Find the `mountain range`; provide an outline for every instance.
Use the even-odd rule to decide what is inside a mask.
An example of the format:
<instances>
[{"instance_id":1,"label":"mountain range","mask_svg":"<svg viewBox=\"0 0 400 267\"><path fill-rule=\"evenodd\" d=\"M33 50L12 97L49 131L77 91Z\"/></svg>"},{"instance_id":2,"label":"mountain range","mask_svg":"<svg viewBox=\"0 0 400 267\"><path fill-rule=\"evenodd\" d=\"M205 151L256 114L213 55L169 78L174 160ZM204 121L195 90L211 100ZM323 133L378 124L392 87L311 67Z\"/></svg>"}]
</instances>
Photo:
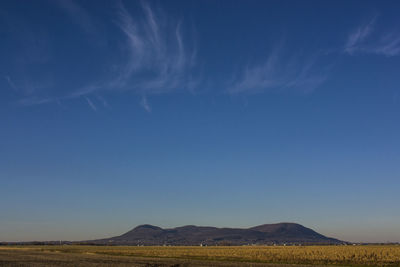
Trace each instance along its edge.
<instances>
[{"instance_id":1,"label":"mountain range","mask_svg":"<svg viewBox=\"0 0 400 267\"><path fill-rule=\"evenodd\" d=\"M340 244L345 242L336 239L327 237L311 229L295 223L279 223L275 224L265 224L249 228L224 228L197 226L191 225L173 228L163 229L163 228L147 224L138 226L131 230L119 236L103 239L85 241L85 243L104 245L200 245L257 245L290 244Z\"/></svg>"}]
</instances>

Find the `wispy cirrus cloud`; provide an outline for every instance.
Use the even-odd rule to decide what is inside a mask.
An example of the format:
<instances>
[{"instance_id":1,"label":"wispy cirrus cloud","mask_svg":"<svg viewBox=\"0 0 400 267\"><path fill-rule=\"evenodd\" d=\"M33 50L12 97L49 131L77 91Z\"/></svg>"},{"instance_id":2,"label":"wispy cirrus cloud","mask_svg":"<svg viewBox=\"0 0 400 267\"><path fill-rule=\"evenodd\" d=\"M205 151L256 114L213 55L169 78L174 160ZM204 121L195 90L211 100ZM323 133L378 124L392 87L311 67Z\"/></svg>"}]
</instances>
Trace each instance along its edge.
<instances>
[{"instance_id":1,"label":"wispy cirrus cloud","mask_svg":"<svg viewBox=\"0 0 400 267\"><path fill-rule=\"evenodd\" d=\"M4 77L9 85L14 91L18 92L18 88L17 87L10 77L11 76L6 76Z\"/></svg>"},{"instance_id":2,"label":"wispy cirrus cloud","mask_svg":"<svg viewBox=\"0 0 400 267\"><path fill-rule=\"evenodd\" d=\"M151 107L148 102L147 99L146 95L145 97L144 95L141 100L140 104L147 112L151 112Z\"/></svg>"},{"instance_id":3,"label":"wispy cirrus cloud","mask_svg":"<svg viewBox=\"0 0 400 267\"><path fill-rule=\"evenodd\" d=\"M361 25L349 35L348 39L344 47L344 51L349 54L353 54L355 52L360 49L360 45L368 38L373 31L376 19L376 17L373 18L373 19L366 23L362 25Z\"/></svg>"},{"instance_id":4,"label":"wispy cirrus cloud","mask_svg":"<svg viewBox=\"0 0 400 267\"><path fill-rule=\"evenodd\" d=\"M96 112L97 110L97 108L95 104L91 101L89 97L85 97L86 100L91 109Z\"/></svg>"},{"instance_id":5,"label":"wispy cirrus cloud","mask_svg":"<svg viewBox=\"0 0 400 267\"><path fill-rule=\"evenodd\" d=\"M146 111L151 112L151 107L147 100L147 95L162 94L188 90L192 90L196 82L193 78L192 70L196 62L196 51L193 44L188 44L183 34L183 22L170 17L160 9L152 8L148 3L143 1L139 5L141 12L133 16L122 2L118 2L116 16L113 24L119 29L120 37L120 50L115 51L117 61L108 62L108 65L113 66L113 74L96 81L86 81L86 85L79 87L74 90L69 90L61 95L32 95L21 100L20 103L27 105L33 105L78 98L84 98L93 111L97 109L94 99L105 106L109 104L103 98L86 98L92 95L99 95L99 93L122 92L128 91L141 96L140 104ZM92 34L95 30L89 14L75 2L60 0L56 2L87 34Z\"/></svg>"},{"instance_id":6,"label":"wispy cirrus cloud","mask_svg":"<svg viewBox=\"0 0 400 267\"><path fill-rule=\"evenodd\" d=\"M344 47L344 52L350 55L365 53L381 55L388 56L396 56L400 54L400 31L378 31L376 26L377 16L375 16L369 21L357 27L354 31L349 34L347 41Z\"/></svg>"},{"instance_id":7,"label":"wispy cirrus cloud","mask_svg":"<svg viewBox=\"0 0 400 267\"><path fill-rule=\"evenodd\" d=\"M160 94L178 90L183 90L188 89L193 81L191 77L190 72L195 63L195 49L188 47L183 40L182 31L182 22L173 20L159 10L157 14L146 2L142 2L142 8L144 12L144 16L141 20L133 17L120 1L119 8L117 25L123 33L127 41L126 47L129 54L128 60L123 66L119 75L115 80L111 81L110 86L134 91L143 95L150 94Z\"/></svg>"},{"instance_id":8,"label":"wispy cirrus cloud","mask_svg":"<svg viewBox=\"0 0 400 267\"><path fill-rule=\"evenodd\" d=\"M327 71L329 66L322 67L317 64L321 53L316 53L307 56L297 55L288 56L282 44L271 51L264 63L248 65L240 71L236 78L228 87L228 93L233 94L245 93L252 94L289 89L293 89L304 92L310 92L322 84L328 77Z\"/></svg>"},{"instance_id":9,"label":"wispy cirrus cloud","mask_svg":"<svg viewBox=\"0 0 400 267\"><path fill-rule=\"evenodd\" d=\"M23 98L18 101L18 104L25 106L30 106L44 104L58 101L59 99L54 97L36 96L30 96L32 97L27 97Z\"/></svg>"}]
</instances>

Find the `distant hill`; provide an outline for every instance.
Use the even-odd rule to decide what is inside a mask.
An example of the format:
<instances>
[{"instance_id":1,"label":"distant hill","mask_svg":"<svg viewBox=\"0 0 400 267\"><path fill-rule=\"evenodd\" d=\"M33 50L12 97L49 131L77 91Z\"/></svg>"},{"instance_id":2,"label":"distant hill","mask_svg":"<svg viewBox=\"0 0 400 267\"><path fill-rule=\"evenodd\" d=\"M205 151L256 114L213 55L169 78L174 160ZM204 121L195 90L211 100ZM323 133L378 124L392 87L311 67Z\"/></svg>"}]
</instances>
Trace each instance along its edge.
<instances>
[{"instance_id":1,"label":"distant hill","mask_svg":"<svg viewBox=\"0 0 400 267\"><path fill-rule=\"evenodd\" d=\"M279 223L275 224L265 224L245 229L239 228L228 228L206 227L190 225L176 228L166 229L151 225L141 225L122 235L110 238L88 241L84 242L93 244L124 245L219 245L225 245L270 244L337 244L345 242L333 238L329 238L299 224L293 223Z\"/></svg>"}]
</instances>

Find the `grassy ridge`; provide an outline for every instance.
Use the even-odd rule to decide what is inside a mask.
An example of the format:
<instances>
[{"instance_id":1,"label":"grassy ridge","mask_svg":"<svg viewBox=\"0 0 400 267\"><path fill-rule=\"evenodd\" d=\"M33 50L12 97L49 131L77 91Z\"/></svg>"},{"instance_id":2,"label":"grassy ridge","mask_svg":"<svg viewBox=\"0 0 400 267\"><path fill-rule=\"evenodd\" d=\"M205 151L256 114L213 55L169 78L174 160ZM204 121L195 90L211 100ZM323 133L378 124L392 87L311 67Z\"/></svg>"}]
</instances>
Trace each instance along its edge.
<instances>
[{"instance_id":1,"label":"grassy ridge","mask_svg":"<svg viewBox=\"0 0 400 267\"><path fill-rule=\"evenodd\" d=\"M293 264L330 265L373 266L400 266L400 246L295 246L269 246L211 247L139 247L117 246L30 246L20 248L25 249L50 252L78 253L104 255L149 257L156 258L173 258L226 261L280 263Z\"/></svg>"}]
</instances>

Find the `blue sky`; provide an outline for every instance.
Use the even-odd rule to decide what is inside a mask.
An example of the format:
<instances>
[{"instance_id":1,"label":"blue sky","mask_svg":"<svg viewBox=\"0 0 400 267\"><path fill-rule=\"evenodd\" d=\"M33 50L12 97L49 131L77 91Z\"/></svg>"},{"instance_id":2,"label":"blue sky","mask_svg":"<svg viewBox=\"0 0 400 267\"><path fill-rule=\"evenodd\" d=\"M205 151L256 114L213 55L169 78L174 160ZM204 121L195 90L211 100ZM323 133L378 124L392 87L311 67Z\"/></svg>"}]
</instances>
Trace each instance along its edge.
<instances>
[{"instance_id":1,"label":"blue sky","mask_svg":"<svg viewBox=\"0 0 400 267\"><path fill-rule=\"evenodd\" d=\"M400 26L398 1L76 1L10 1L0 3L0 241L65 239L72 240L99 238L120 234L139 224L147 223L168 227L190 224L241 227L285 221L298 222L327 235L351 241L400 241L400 194L400 91Z\"/></svg>"}]
</instances>

